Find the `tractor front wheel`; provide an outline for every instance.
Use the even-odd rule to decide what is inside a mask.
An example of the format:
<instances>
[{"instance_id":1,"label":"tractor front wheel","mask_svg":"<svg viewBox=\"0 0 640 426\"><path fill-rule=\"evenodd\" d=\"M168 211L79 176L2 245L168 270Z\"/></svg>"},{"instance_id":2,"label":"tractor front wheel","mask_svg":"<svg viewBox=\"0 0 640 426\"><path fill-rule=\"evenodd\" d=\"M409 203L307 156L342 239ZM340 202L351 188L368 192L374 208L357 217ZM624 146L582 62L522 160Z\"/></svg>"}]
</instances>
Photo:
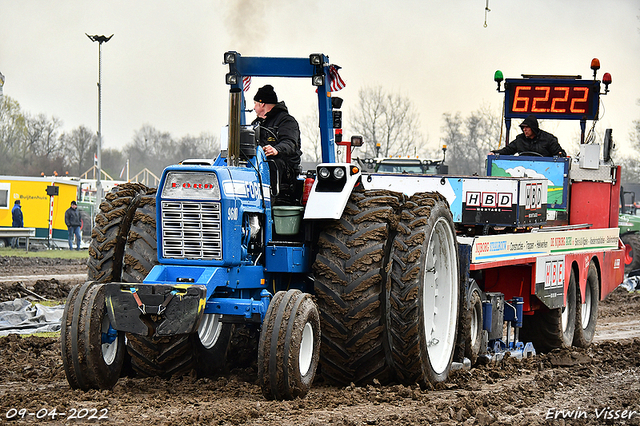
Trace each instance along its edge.
<instances>
[{"instance_id":1,"label":"tractor front wheel","mask_svg":"<svg viewBox=\"0 0 640 426\"><path fill-rule=\"evenodd\" d=\"M264 396L268 399L289 400L299 397L304 397L308 392L312 384L318 364L320 355L320 320L317 308L310 295L296 290L277 292L267 310L260 337L258 352L258 376Z\"/></svg>"},{"instance_id":2,"label":"tractor front wheel","mask_svg":"<svg viewBox=\"0 0 640 426\"><path fill-rule=\"evenodd\" d=\"M119 378L124 363L125 355L124 333L114 330L111 326L106 310L104 290L103 286L90 281L73 288L68 297L63 316L61 335L61 343L63 364L68 382L73 389L112 389Z\"/></svg>"}]
</instances>

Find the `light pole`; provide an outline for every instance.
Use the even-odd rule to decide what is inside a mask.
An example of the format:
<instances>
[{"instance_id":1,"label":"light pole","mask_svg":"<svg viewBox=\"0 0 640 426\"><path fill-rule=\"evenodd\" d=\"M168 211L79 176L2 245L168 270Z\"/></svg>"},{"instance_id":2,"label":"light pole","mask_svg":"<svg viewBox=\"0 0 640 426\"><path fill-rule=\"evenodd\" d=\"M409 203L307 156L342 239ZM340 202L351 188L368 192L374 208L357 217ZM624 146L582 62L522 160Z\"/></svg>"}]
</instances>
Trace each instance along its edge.
<instances>
[{"instance_id":1,"label":"light pole","mask_svg":"<svg viewBox=\"0 0 640 426\"><path fill-rule=\"evenodd\" d=\"M113 37L113 33L111 36L107 37L103 35L89 35L85 33L91 41L99 43L99 70L98 93L98 129L97 154L97 164L96 199L94 213L92 219L94 219L99 210L99 206L101 201L102 196L101 173L101 146L102 142L101 121L101 86L102 88L101 79L101 60L102 44L108 42Z\"/></svg>"}]
</instances>

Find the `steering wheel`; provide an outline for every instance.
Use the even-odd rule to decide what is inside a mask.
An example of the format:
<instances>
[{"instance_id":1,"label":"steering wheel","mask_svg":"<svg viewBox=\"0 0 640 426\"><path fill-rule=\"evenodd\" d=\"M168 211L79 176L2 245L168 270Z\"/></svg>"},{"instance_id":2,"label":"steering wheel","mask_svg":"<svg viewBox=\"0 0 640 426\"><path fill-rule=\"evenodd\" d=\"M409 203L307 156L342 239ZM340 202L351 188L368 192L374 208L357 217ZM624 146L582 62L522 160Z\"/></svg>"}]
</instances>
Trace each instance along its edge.
<instances>
[{"instance_id":1,"label":"steering wheel","mask_svg":"<svg viewBox=\"0 0 640 426\"><path fill-rule=\"evenodd\" d=\"M520 156L533 156L544 157L543 155L537 152L527 151L525 151L518 154Z\"/></svg>"}]
</instances>

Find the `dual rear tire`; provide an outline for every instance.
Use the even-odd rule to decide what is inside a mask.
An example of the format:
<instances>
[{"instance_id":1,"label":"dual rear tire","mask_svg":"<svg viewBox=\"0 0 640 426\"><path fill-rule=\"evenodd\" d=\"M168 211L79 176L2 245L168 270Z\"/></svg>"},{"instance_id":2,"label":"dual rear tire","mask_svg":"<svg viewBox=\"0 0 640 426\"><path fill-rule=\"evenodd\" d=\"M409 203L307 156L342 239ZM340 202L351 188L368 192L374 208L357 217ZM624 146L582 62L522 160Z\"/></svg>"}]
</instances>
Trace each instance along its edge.
<instances>
[{"instance_id":1,"label":"dual rear tire","mask_svg":"<svg viewBox=\"0 0 640 426\"><path fill-rule=\"evenodd\" d=\"M315 289L320 310L322 330L321 371L326 380L343 385L372 383L374 379L383 384L394 379L406 384L419 383L424 384L442 382L448 377L455 349L461 298L457 245L452 217L446 199L437 193L417 193L406 201L401 194L385 191L353 192L340 222L326 228L320 237L320 249L314 268L316 275Z\"/></svg>"},{"instance_id":2,"label":"dual rear tire","mask_svg":"<svg viewBox=\"0 0 640 426\"><path fill-rule=\"evenodd\" d=\"M456 342L460 301L459 267L457 246L452 217L446 199L436 192L413 195L403 206L398 227L398 232L393 241L390 281L388 325L390 344L396 375L400 382L407 384L418 382L424 384L441 382L447 379L453 358Z\"/></svg>"}]
</instances>

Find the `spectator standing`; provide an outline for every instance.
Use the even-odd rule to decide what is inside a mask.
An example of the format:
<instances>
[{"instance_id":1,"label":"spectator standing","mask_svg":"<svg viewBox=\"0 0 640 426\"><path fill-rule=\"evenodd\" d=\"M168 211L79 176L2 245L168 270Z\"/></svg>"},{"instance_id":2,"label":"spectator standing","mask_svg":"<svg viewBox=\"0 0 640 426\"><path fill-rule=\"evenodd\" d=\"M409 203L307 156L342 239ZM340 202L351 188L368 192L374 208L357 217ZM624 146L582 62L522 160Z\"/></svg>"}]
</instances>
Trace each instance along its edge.
<instances>
[{"instance_id":1,"label":"spectator standing","mask_svg":"<svg viewBox=\"0 0 640 426\"><path fill-rule=\"evenodd\" d=\"M15 201L14 206L12 210L12 227L19 228L24 227L23 214L21 208L20 200L19 199ZM18 237L14 237L11 241L11 248L17 248L18 244Z\"/></svg>"},{"instance_id":2,"label":"spectator standing","mask_svg":"<svg viewBox=\"0 0 640 426\"><path fill-rule=\"evenodd\" d=\"M81 240L81 229L82 223L80 213L77 209L77 205L76 201L72 201L69 209L65 213L65 223L68 228L68 237L69 249L73 251L73 241L75 235L76 243L76 250L80 250Z\"/></svg>"}]
</instances>

